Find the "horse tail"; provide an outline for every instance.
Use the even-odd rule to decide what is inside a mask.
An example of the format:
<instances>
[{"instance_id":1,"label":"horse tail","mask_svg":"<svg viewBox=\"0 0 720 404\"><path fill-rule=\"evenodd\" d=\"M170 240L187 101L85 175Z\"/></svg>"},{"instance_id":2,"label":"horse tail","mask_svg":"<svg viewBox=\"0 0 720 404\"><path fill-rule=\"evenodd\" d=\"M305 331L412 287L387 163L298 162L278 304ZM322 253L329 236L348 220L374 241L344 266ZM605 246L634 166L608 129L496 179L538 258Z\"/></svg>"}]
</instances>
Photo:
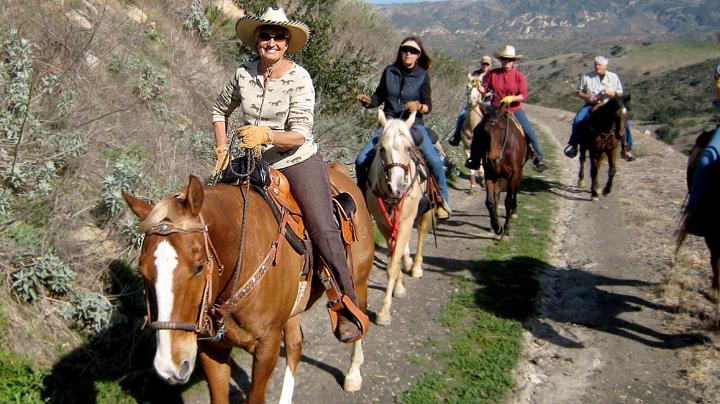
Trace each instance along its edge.
<instances>
[{"instance_id":1,"label":"horse tail","mask_svg":"<svg viewBox=\"0 0 720 404\"><path fill-rule=\"evenodd\" d=\"M679 226L677 230L676 229L675 240L676 242L674 254L677 255L680 249L687 237L688 233L688 208L689 192L687 192L684 199L683 205L678 222L679 222Z\"/></svg>"}]
</instances>

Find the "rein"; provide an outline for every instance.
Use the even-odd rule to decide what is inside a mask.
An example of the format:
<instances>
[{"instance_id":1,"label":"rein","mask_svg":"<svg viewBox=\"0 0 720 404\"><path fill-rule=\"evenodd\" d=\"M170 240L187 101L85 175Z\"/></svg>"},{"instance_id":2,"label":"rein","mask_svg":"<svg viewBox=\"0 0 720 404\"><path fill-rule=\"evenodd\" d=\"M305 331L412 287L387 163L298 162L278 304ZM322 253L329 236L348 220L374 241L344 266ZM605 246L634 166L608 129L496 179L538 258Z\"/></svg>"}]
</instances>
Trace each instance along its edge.
<instances>
[{"instance_id":1,"label":"rein","mask_svg":"<svg viewBox=\"0 0 720 404\"><path fill-rule=\"evenodd\" d=\"M506 116L506 122L505 129L502 140L502 145L497 158L491 160L496 164L499 164L502 160L504 156L505 149L507 144L507 140L509 136L510 119L510 114L508 113L504 116ZM489 150L488 153L489 155Z\"/></svg>"},{"instance_id":2,"label":"rein","mask_svg":"<svg viewBox=\"0 0 720 404\"><path fill-rule=\"evenodd\" d=\"M391 232L390 240L388 240L391 255L393 254L399 230L399 226L400 220L408 192L413 188L415 182L418 181L419 175L419 171L416 164L415 172L411 180L400 198L398 206L398 202L385 203L384 195L379 194L373 190L374 195L375 194L387 223L389 225ZM398 167L402 168L406 176L411 170L410 164L394 163L383 164L383 169L387 177L387 172L394 167ZM399 209L394 209L397 205Z\"/></svg>"}]
</instances>

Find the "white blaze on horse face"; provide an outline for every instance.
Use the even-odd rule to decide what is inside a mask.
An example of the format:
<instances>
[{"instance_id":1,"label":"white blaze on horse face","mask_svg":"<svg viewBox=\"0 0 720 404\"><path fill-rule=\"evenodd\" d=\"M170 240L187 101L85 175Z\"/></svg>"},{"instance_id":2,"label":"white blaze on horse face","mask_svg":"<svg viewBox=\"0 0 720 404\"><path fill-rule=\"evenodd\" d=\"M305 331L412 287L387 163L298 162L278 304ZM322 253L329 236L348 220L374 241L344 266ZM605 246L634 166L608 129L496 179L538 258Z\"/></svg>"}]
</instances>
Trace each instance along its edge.
<instances>
[{"instance_id":1,"label":"white blaze on horse face","mask_svg":"<svg viewBox=\"0 0 720 404\"><path fill-rule=\"evenodd\" d=\"M174 272L178 265L178 256L176 251L169 241L163 240L158 245L154 253L156 273L155 292L157 303L157 321L170 321L174 302L173 284ZM176 367L173 363L172 354L171 337L170 330L157 330L157 349L154 361L154 365L159 374L167 379L172 378Z\"/></svg>"}]
</instances>

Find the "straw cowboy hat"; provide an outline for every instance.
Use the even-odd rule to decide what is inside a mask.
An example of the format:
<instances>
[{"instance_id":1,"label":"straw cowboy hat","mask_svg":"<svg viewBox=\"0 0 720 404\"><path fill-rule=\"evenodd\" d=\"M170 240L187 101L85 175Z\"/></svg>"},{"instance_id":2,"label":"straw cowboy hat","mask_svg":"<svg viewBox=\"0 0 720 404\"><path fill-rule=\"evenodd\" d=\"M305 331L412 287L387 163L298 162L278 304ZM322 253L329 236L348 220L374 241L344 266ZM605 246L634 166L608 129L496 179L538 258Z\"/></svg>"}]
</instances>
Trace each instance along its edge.
<instances>
[{"instance_id":1,"label":"straw cowboy hat","mask_svg":"<svg viewBox=\"0 0 720 404\"><path fill-rule=\"evenodd\" d=\"M523 58L523 55L516 55L516 51L514 47L509 45L506 45L503 50L495 54L495 57L499 59L506 59L517 60Z\"/></svg>"},{"instance_id":2,"label":"straw cowboy hat","mask_svg":"<svg viewBox=\"0 0 720 404\"><path fill-rule=\"evenodd\" d=\"M246 16L238 20L236 27L236 33L241 42L250 48L254 50L256 41L255 32L260 26L267 25L278 26L287 29L290 37L288 40L287 53L292 54L302 49L308 41L309 37L309 27L303 22L288 19L283 8L274 9L269 7L260 17L250 16Z\"/></svg>"}]
</instances>

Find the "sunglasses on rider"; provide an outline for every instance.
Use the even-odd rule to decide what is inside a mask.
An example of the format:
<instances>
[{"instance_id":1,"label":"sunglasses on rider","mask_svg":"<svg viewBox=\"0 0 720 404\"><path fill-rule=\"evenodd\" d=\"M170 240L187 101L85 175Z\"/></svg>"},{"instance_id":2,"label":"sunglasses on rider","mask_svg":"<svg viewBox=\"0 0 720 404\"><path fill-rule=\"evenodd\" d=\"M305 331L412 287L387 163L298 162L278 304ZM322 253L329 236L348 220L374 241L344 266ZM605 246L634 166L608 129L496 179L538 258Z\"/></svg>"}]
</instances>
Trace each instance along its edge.
<instances>
[{"instance_id":1,"label":"sunglasses on rider","mask_svg":"<svg viewBox=\"0 0 720 404\"><path fill-rule=\"evenodd\" d=\"M276 43L277 42L284 42L288 40L289 39L289 35L284 33L274 33L262 32L258 34L258 37L260 41L268 41L272 39L274 39Z\"/></svg>"},{"instance_id":2,"label":"sunglasses on rider","mask_svg":"<svg viewBox=\"0 0 720 404\"><path fill-rule=\"evenodd\" d=\"M418 55L422 52L421 51L415 48L407 46L405 46L400 48L400 51L405 53L409 53L414 55Z\"/></svg>"},{"instance_id":3,"label":"sunglasses on rider","mask_svg":"<svg viewBox=\"0 0 720 404\"><path fill-rule=\"evenodd\" d=\"M490 63L485 62L481 64L484 66L490 66Z\"/></svg>"}]
</instances>

